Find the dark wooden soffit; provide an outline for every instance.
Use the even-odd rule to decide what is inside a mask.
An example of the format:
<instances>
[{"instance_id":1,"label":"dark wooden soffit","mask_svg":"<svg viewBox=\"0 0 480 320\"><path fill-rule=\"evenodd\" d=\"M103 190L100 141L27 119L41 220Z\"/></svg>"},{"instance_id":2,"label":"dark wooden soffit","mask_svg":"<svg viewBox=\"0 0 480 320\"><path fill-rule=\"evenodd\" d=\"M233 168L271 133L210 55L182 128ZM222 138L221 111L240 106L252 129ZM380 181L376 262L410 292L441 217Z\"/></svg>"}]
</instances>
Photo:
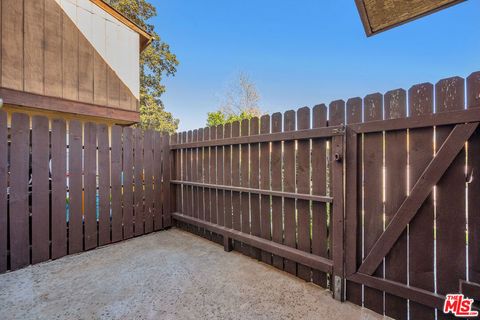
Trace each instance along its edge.
<instances>
[{"instance_id":1,"label":"dark wooden soffit","mask_svg":"<svg viewBox=\"0 0 480 320\"><path fill-rule=\"evenodd\" d=\"M119 123L126 124L131 124L139 122L139 112L91 104L75 101L59 98L45 96L4 88L0 88L0 97L5 104L23 107L34 108L49 111L61 112L83 116L95 117L109 119L109 120L114 119Z\"/></svg>"},{"instance_id":2,"label":"dark wooden soffit","mask_svg":"<svg viewBox=\"0 0 480 320\"><path fill-rule=\"evenodd\" d=\"M367 36L371 36L389 29L438 11L460 3L466 0L412 0L408 1L404 0L355 0Z\"/></svg>"}]
</instances>

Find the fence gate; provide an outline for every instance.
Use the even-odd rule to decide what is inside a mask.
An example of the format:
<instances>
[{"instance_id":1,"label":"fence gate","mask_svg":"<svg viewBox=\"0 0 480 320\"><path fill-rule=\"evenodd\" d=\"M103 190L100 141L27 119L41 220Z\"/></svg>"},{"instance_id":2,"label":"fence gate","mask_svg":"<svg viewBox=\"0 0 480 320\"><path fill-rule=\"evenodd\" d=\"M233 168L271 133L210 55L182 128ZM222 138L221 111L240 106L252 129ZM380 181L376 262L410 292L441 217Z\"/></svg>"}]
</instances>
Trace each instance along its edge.
<instances>
[{"instance_id":1,"label":"fence gate","mask_svg":"<svg viewBox=\"0 0 480 320\"><path fill-rule=\"evenodd\" d=\"M478 285L468 281L468 269L470 269L470 281L476 277L475 273L478 253L470 253L470 261L466 258L469 238L471 250L477 247L476 228L474 214L478 216L478 208L468 205L468 198L478 204L478 194L472 195L477 189L469 185L478 167L478 109L464 110L464 81L460 77L439 81L435 88L436 106L434 114L434 87L430 84L423 84L412 87L408 94L408 116L405 90L392 91L385 95L373 94L364 99L364 122L348 124L346 131L346 193L345 254L346 298L350 301L396 319L425 319L444 319L442 311L446 293L469 292L471 298L478 299ZM466 232L469 216L471 230Z\"/></svg>"}]
</instances>

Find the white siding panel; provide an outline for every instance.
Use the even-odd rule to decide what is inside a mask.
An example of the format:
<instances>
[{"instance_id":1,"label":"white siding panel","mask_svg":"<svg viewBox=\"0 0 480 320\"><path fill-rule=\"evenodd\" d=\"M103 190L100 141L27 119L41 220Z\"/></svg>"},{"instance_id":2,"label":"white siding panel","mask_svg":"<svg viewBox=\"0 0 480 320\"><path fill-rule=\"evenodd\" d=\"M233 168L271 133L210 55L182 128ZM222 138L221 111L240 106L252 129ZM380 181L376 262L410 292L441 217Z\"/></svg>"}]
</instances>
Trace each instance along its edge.
<instances>
[{"instance_id":1,"label":"white siding panel","mask_svg":"<svg viewBox=\"0 0 480 320\"><path fill-rule=\"evenodd\" d=\"M100 55L115 72L118 76L138 99L139 95L139 40L140 36L135 32L94 4L89 0L54 0L58 2L65 12Z\"/></svg>"},{"instance_id":2,"label":"white siding panel","mask_svg":"<svg viewBox=\"0 0 480 320\"><path fill-rule=\"evenodd\" d=\"M75 0L61 0L61 6L62 8L70 19L75 23L77 22L77 1Z\"/></svg>"}]
</instances>

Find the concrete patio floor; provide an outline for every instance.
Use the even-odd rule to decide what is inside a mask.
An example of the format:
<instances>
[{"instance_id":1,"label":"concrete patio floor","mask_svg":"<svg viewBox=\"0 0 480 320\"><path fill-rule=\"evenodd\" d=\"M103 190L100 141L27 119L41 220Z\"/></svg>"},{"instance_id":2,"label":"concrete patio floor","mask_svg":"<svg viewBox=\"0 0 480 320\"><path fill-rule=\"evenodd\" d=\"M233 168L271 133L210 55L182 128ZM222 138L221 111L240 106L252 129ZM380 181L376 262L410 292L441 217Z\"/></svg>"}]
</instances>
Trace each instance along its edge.
<instances>
[{"instance_id":1,"label":"concrete patio floor","mask_svg":"<svg viewBox=\"0 0 480 320\"><path fill-rule=\"evenodd\" d=\"M221 246L178 229L171 229L58 260L28 267L18 271L0 275L0 318L5 319L382 319L383 317L349 303L340 303L332 299L329 293L319 287L305 282L269 266L234 252L226 253Z\"/></svg>"}]
</instances>

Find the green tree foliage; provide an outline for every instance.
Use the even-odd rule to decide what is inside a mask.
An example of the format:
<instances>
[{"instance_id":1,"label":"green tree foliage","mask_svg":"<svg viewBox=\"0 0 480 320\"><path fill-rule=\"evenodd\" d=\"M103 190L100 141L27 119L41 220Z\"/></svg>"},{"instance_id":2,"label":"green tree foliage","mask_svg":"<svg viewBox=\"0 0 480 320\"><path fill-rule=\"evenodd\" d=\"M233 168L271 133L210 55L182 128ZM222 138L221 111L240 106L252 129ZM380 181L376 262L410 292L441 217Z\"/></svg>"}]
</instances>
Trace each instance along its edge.
<instances>
[{"instance_id":1,"label":"green tree foliage","mask_svg":"<svg viewBox=\"0 0 480 320\"><path fill-rule=\"evenodd\" d=\"M247 75L240 73L230 85L226 92L218 110L207 114L207 126L209 127L216 126L252 118L261 116L262 112L258 104L260 96L254 83L249 79Z\"/></svg>"},{"instance_id":2,"label":"green tree foliage","mask_svg":"<svg viewBox=\"0 0 480 320\"><path fill-rule=\"evenodd\" d=\"M179 63L175 54L172 53L168 44L162 41L160 37L155 31L153 25L148 23L148 20L157 15L155 7L146 0L105 0L116 9L155 37L151 44L142 53L140 57L140 126L143 128L148 128L160 131L174 132L178 129L179 120L174 118L172 114L166 111L164 106L160 98L165 91L165 87L162 83L163 76L173 76Z\"/></svg>"}]
</instances>

